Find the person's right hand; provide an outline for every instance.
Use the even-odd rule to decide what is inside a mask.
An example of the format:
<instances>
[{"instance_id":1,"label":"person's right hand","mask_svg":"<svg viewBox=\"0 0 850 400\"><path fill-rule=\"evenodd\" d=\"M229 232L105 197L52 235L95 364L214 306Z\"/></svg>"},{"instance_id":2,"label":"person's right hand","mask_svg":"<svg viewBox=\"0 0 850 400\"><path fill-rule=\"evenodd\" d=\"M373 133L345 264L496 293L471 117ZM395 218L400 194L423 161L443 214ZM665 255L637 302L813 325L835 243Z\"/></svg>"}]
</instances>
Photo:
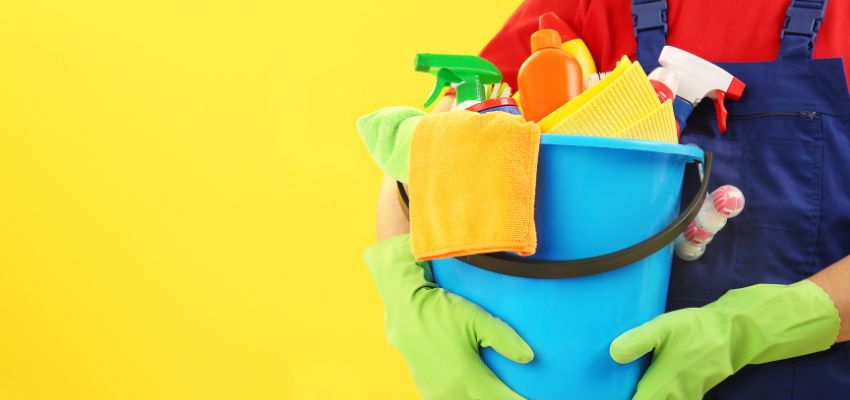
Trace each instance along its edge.
<instances>
[{"instance_id":1,"label":"person's right hand","mask_svg":"<svg viewBox=\"0 0 850 400\"><path fill-rule=\"evenodd\" d=\"M430 281L430 269L427 263L416 263L411 251L409 235L399 235L374 245L366 251L365 258L384 303L386 312L385 329L389 343L399 349L407 361L419 392L427 399L474 399L497 400L523 398L504 385L483 362L479 355L479 347L491 347L504 356L518 363L529 363L533 358L533 351L513 329L478 306L457 295L447 292Z\"/></svg>"}]
</instances>

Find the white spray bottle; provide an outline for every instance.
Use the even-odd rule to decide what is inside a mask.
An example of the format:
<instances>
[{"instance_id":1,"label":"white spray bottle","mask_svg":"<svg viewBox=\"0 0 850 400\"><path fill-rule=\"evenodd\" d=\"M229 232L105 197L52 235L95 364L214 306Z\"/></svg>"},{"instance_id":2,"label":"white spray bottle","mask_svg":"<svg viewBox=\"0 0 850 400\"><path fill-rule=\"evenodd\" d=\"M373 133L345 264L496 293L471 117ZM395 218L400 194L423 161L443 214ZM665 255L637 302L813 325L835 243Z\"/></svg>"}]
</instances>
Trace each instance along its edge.
<instances>
[{"instance_id":1,"label":"white spray bottle","mask_svg":"<svg viewBox=\"0 0 850 400\"><path fill-rule=\"evenodd\" d=\"M727 131L726 123L727 111L724 104L724 99L737 100L741 97L746 85L741 81L718 66L686 51L670 46L664 46L658 61L662 65L650 74L650 80L654 77L668 77L670 82L676 82L679 88L668 88L675 93L676 98L673 103L674 111L680 134L686 125L686 121L698 103L704 98L711 98L717 112L717 121L720 132ZM658 81L659 87L670 84L663 81Z\"/></svg>"}]
</instances>

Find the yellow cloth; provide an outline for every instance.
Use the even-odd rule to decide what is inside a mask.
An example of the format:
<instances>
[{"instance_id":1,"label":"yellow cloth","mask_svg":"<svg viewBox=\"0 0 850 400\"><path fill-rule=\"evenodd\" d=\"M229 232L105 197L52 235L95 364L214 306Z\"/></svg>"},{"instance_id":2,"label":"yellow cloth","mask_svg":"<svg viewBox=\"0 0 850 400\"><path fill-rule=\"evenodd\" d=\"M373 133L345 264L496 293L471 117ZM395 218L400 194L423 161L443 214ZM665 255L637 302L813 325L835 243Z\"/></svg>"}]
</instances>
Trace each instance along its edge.
<instances>
[{"instance_id":1,"label":"yellow cloth","mask_svg":"<svg viewBox=\"0 0 850 400\"><path fill-rule=\"evenodd\" d=\"M409 188L412 249L417 260L425 260L501 251L515 252L521 255L530 255L536 251L537 237L534 222L534 205L540 134L539 126L518 116L500 112L481 114L464 111L453 111L426 116L418 123L412 139L409 169Z\"/></svg>"},{"instance_id":2,"label":"yellow cloth","mask_svg":"<svg viewBox=\"0 0 850 400\"><path fill-rule=\"evenodd\" d=\"M652 87L639 63L632 63L625 56L616 66L614 70L597 84L570 101L540 121L541 128L544 132L630 139L650 140L671 143L679 143L672 104L659 104L657 95Z\"/></svg>"},{"instance_id":3,"label":"yellow cloth","mask_svg":"<svg viewBox=\"0 0 850 400\"><path fill-rule=\"evenodd\" d=\"M554 111L539 122L539 124L543 132L551 132L563 121L576 112L589 102L594 101L609 87L618 82L620 77L629 70L632 64L625 55L620 61L616 63L615 68L611 72L595 85L586 90Z\"/></svg>"},{"instance_id":4,"label":"yellow cloth","mask_svg":"<svg viewBox=\"0 0 850 400\"><path fill-rule=\"evenodd\" d=\"M667 100L653 111L645 116L641 119L630 126L614 134L610 137L630 139L649 140L675 144L679 143L675 117L671 100Z\"/></svg>"}]
</instances>

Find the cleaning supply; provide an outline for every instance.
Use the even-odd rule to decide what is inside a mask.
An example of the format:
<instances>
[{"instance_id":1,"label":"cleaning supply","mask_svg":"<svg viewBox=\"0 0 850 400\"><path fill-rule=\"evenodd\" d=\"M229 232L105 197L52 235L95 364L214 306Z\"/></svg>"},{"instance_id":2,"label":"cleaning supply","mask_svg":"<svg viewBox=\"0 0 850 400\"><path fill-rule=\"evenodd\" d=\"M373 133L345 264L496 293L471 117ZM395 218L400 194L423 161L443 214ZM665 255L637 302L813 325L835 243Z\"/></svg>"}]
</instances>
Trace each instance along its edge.
<instances>
[{"instance_id":1,"label":"cleaning supply","mask_svg":"<svg viewBox=\"0 0 850 400\"><path fill-rule=\"evenodd\" d=\"M629 363L655 350L652 363L638 385L633 400L678 399L701 399L707 391L748 364L762 364L805 355L829 349L836 341L840 327L839 313L830 297L820 286L808 279L790 285L774 284L760 284L729 291L714 302L700 308L687 308L669 312L622 334L610 346L610 358L621 364ZM533 348L534 343L526 337Z\"/></svg>"},{"instance_id":2,"label":"cleaning supply","mask_svg":"<svg viewBox=\"0 0 850 400\"><path fill-rule=\"evenodd\" d=\"M458 111L427 115L417 125L411 145L409 190L411 233L414 255L420 260L504 251L525 255L534 254L537 244L536 230L534 223L534 205L540 132L536 124L524 121L521 117L499 112L480 114Z\"/></svg>"},{"instance_id":3,"label":"cleaning supply","mask_svg":"<svg viewBox=\"0 0 850 400\"><path fill-rule=\"evenodd\" d=\"M624 128L610 136L611 137L654 141L670 143L677 143L676 138L672 135L675 130L675 121L672 102L669 101L662 104L654 110L631 125Z\"/></svg>"},{"instance_id":4,"label":"cleaning supply","mask_svg":"<svg viewBox=\"0 0 850 400\"><path fill-rule=\"evenodd\" d=\"M696 260L705 252L705 248L717 232L723 228L729 218L733 218L741 213L745 204L745 199L741 190L732 185L723 185L711 193L695 218L677 241L675 248L677 255L682 259L688 261Z\"/></svg>"},{"instance_id":5,"label":"cleaning supply","mask_svg":"<svg viewBox=\"0 0 850 400\"><path fill-rule=\"evenodd\" d=\"M448 86L453 88L456 97L454 109L462 109L477 106L475 111L480 112L485 109L489 111L501 111L516 115L522 115L515 102L488 103L486 107L478 104L488 99L495 99L511 96L510 86L502 82L501 72L490 62L480 57L467 55L449 55L420 53L415 56L415 70L419 72L426 72L437 76L437 82L424 106L427 107L435 101L442 89Z\"/></svg>"},{"instance_id":6,"label":"cleaning supply","mask_svg":"<svg viewBox=\"0 0 850 400\"><path fill-rule=\"evenodd\" d=\"M556 110L539 122L542 130L547 133L557 133L660 141L668 143L678 143L672 105L669 101L659 105L657 96L639 63L632 63L626 56L617 63L614 70L607 74L600 82Z\"/></svg>"},{"instance_id":7,"label":"cleaning supply","mask_svg":"<svg viewBox=\"0 0 850 400\"><path fill-rule=\"evenodd\" d=\"M532 54L525 61L520 68L518 74L518 88L522 96L522 111L527 120L537 122L561 106L580 94L583 89L583 80L580 66L574 58L561 49L561 36L557 31L550 29L542 29L532 34L531 41Z\"/></svg>"},{"instance_id":8,"label":"cleaning supply","mask_svg":"<svg viewBox=\"0 0 850 400\"><path fill-rule=\"evenodd\" d=\"M713 100L716 111L718 128L720 132L727 132L726 119L728 114L724 103L724 99L737 100L741 97L746 86L744 83L721 68L695 55L672 46L664 46L659 57L659 62L665 71L658 74L672 74L678 82L678 89L674 105L674 109L680 132L685 128L687 119L698 103L704 98L708 97Z\"/></svg>"},{"instance_id":9,"label":"cleaning supply","mask_svg":"<svg viewBox=\"0 0 850 400\"><path fill-rule=\"evenodd\" d=\"M375 162L379 165L386 175L397 181L408 182L408 169L411 144L415 128L425 113L418 109L411 107L388 107L361 117L357 122L357 129L369 153Z\"/></svg>"},{"instance_id":10,"label":"cleaning supply","mask_svg":"<svg viewBox=\"0 0 850 400\"><path fill-rule=\"evenodd\" d=\"M645 358L639 363L620 365L609 359L608 346L617 335L664 312L672 260L672 241L694 216L705 196L706 186L682 199L682 185L686 164L703 159L703 150L692 146L599 137L547 134L541 137L535 211L539 238L537 252L529 257L518 257L508 254L481 255L431 261L431 269L438 285L479 305L516 329L535 352L535 361L521 366L488 349L482 349L482 359L504 383L526 398L537 400L586 399L629 400L650 358ZM642 246L661 232L672 232L649 248ZM624 257L618 269L609 259L612 254ZM499 194L488 191L487 195L478 194L479 203ZM492 269L505 263L512 263L510 271ZM706 153L705 180L712 174ZM685 201L689 203L682 215L680 204ZM631 229L612 229L612 226L635 227ZM411 206L415 205L416 198L411 195ZM565 277L557 272L573 273ZM603 267L594 270L592 264Z\"/></svg>"},{"instance_id":11,"label":"cleaning supply","mask_svg":"<svg viewBox=\"0 0 850 400\"><path fill-rule=\"evenodd\" d=\"M534 355L531 349L512 328L483 309L461 297L440 288L433 283L427 263L417 263L411 253L410 235L405 234L390 238L371 247L366 251L365 260L385 306L385 338L402 353L411 371L418 390L425 399L463 398L468 399L522 399L497 378L478 358L479 347L491 348L513 362L528 363Z\"/></svg>"},{"instance_id":12,"label":"cleaning supply","mask_svg":"<svg viewBox=\"0 0 850 400\"><path fill-rule=\"evenodd\" d=\"M424 106L428 107L436 100L443 88L455 84L456 100L459 108L464 108L487 99L485 85L498 83L502 81L502 74L495 65L480 57L468 55L451 55L422 53L416 55L414 66L416 71L429 73L437 77L436 84Z\"/></svg>"},{"instance_id":13,"label":"cleaning supply","mask_svg":"<svg viewBox=\"0 0 850 400\"><path fill-rule=\"evenodd\" d=\"M559 17L553 12L549 12L540 16L538 20L539 25L539 29L552 29L558 31L561 36L561 48L567 53L574 57L581 67L585 88L588 88L588 79L597 73L595 62L588 48L585 43L573 29L573 28Z\"/></svg>"}]
</instances>

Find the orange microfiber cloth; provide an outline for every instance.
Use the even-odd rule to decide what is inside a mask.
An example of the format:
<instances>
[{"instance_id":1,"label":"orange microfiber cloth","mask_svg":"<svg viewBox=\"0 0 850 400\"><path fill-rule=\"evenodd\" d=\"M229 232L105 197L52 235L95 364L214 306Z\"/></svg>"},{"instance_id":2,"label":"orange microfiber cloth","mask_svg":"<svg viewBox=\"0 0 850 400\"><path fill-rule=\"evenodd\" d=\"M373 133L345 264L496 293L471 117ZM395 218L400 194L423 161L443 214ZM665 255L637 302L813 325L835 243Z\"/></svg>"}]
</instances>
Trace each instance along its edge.
<instances>
[{"instance_id":1,"label":"orange microfiber cloth","mask_svg":"<svg viewBox=\"0 0 850 400\"><path fill-rule=\"evenodd\" d=\"M426 260L501 251L515 252L521 255L531 255L536 251L537 239L534 221L535 192L539 145L541 134L538 126L515 115L499 112L479 114L463 110L425 116L416 127L411 144L409 170L411 238L414 256L419 260Z\"/></svg>"}]
</instances>

